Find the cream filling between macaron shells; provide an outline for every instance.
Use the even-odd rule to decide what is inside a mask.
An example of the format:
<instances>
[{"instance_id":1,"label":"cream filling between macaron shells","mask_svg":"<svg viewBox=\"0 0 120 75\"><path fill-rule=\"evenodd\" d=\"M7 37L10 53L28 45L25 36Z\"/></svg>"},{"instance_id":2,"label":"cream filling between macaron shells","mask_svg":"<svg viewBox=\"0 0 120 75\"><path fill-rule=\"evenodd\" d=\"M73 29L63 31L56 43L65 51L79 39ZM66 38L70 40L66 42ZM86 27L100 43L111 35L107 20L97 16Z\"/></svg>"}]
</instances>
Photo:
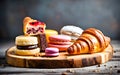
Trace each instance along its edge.
<instances>
[{"instance_id":1,"label":"cream filling between macaron shells","mask_svg":"<svg viewBox=\"0 0 120 75\"><path fill-rule=\"evenodd\" d=\"M23 45L25 46L16 45L17 49L22 50L31 50L37 48L38 48L38 44L34 44L36 45Z\"/></svg>"},{"instance_id":2,"label":"cream filling between macaron shells","mask_svg":"<svg viewBox=\"0 0 120 75\"><path fill-rule=\"evenodd\" d=\"M20 50L30 50L38 48L38 42L37 37L33 36L29 36L19 35L21 36L17 36L15 40L16 48Z\"/></svg>"}]
</instances>

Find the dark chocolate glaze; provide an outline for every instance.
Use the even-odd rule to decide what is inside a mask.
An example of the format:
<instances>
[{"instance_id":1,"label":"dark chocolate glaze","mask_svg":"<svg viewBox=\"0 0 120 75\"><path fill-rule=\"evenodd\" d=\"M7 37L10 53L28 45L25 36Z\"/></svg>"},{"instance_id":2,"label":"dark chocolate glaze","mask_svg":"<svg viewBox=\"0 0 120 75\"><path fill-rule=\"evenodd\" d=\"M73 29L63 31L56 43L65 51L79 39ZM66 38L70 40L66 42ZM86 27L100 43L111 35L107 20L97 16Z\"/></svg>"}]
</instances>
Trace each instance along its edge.
<instances>
[{"instance_id":1,"label":"dark chocolate glaze","mask_svg":"<svg viewBox=\"0 0 120 75\"><path fill-rule=\"evenodd\" d=\"M34 45L27 45L23 46L17 45L17 49L24 50L31 50L39 47L38 46L37 44Z\"/></svg>"}]
</instances>

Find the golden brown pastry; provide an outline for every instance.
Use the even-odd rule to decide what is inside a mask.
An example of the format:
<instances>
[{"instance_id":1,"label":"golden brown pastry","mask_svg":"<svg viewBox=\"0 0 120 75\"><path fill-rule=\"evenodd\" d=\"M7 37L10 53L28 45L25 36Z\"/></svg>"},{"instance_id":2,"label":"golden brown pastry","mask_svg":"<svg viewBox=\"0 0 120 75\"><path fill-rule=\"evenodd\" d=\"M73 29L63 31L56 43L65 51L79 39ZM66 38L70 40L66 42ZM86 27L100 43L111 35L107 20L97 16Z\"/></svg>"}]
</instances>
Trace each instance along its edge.
<instances>
[{"instance_id":1,"label":"golden brown pastry","mask_svg":"<svg viewBox=\"0 0 120 75\"><path fill-rule=\"evenodd\" d=\"M69 54L75 54L90 53L101 52L102 51L108 46L110 42L110 38L105 36L104 35L100 30L93 28L89 28L85 30L84 30L82 34L73 44L73 45L70 46L67 50Z\"/></svg>"},{"instance_id":2,"label":"golden brown pastry","mask_svg":"<svg viewBox=\"0 0 120 75\"><path fill-rule=\"evenodd\" d=\"M25 35L35 35L43 33L45 33L45 30L46 24L43 22L38 21L33 19L29 17L25 17L23 21L23 31Z\"/></svg>"}]
</instances>

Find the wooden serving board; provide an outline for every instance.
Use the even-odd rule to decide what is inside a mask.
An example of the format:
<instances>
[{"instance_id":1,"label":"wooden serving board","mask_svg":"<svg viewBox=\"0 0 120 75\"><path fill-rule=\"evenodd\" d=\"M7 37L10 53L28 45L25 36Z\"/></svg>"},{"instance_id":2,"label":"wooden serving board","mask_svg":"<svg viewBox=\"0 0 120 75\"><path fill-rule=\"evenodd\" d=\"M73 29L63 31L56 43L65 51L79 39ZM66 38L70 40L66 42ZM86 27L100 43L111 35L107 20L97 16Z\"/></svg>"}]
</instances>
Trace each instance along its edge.
<instances>
[{"instance_id":1,"label":"wooden serving board","mask_svg":"<svg viewBox=\"0 0 120 75\"><path fill-rule=\"evenodd\" d=\"M16 46L9 48L6 52L6 59L8 64L14 66L18 67L33 68L76 68L89 66L96 65L104 63L108 61L112 58L113 54L113 49L111 45L109 45L103 52L90 54L73 55L68 55L68 53L66 52L60 52L60 55L57 57L47 57L46 58L45 53L41 53L41 56L40 57L30 56L19 56L14 53L15 47Z\"/></svg>"}]
</instances>

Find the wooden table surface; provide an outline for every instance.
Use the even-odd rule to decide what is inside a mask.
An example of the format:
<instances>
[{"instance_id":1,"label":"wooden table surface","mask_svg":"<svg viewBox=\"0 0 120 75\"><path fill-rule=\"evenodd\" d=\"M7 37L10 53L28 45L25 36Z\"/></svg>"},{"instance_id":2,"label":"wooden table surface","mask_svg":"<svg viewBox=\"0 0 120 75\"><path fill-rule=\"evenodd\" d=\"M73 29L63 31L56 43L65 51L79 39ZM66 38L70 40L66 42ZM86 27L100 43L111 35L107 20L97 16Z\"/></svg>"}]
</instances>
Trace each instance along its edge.
<instances>
[{"instance_id":1,"label":"wooden table surface","mask_svg":"<svg viewBox=\"0 0 120 75\"><path fill-rule=\"evenodd\" d=\"M120 41L115 40L114 39L111 43L114 49L114 51L113 58L109 61L106 63L98 65L86 67L80 68L62 68L48 69L44 69L40 68L42 69L34 68L25 68L13 67L7 64L6 62L5 55L5 51L10 47L14 45L14 42L9 42L0 44L0 75L7 75L5 74L10 75L84 75L82 74L87 75L104 75L102 74L107 75L120 75Z\"/></svg>"}]
</instances>

